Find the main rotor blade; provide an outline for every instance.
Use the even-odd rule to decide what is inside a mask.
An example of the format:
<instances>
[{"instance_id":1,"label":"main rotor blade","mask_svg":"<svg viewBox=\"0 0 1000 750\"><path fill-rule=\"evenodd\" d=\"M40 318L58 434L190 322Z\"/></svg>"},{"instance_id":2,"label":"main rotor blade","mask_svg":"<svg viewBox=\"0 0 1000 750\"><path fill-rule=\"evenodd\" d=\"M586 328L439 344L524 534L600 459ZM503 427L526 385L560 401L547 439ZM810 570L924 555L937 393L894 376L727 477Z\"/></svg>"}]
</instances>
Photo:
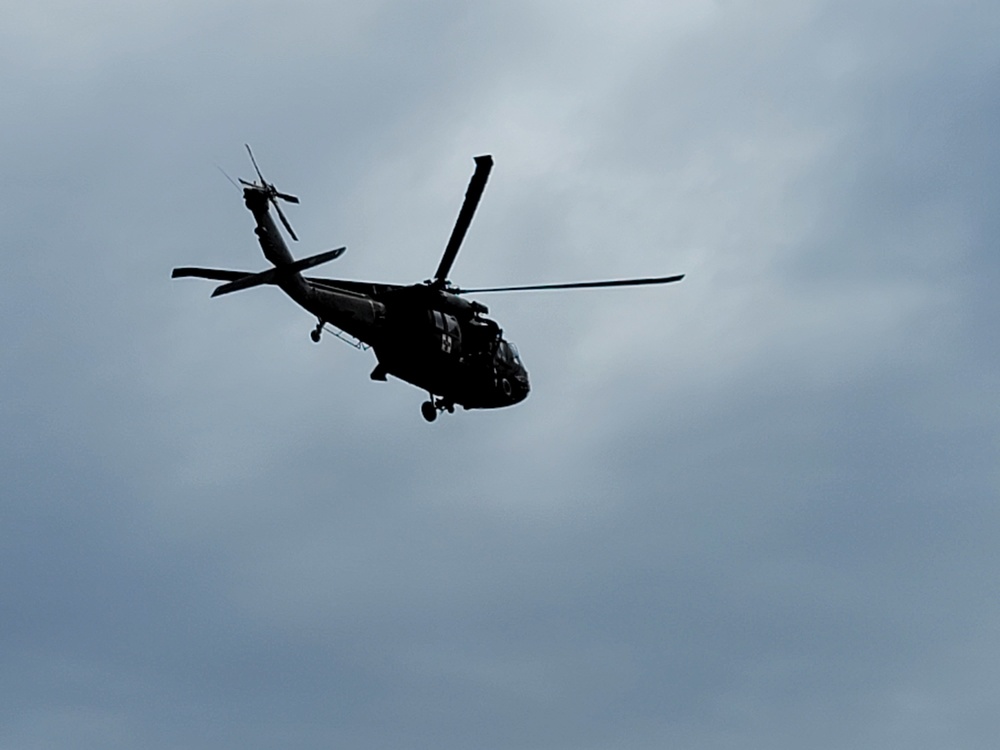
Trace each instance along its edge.
<instances>
[{"instance_id":1,"label":"main rotor blade","mask_svg":"<svg viewBox=\"0 0 1000 750\"><path fill-rule=\"evenodd\" d=\"M298 239L293 229L281 210L280 207L276 201L272 199L271 203L275 208L279 218L290 235L293 240L298 241Z\"/></svg>"},{"instance_id":2,"label":"main rotor blade","mask_svg":"<svg viewBox=\"0 0 1000 750\"><path fill-rule=\"evenodd\" d=\"M443 284L446 280L477 207L493 164L492 155L483 155L474 158L476 168L468 186L464 201L452 233L434 277L435 281Z\"/></svg>"},{"instance_id":3,"label":"main rotor blade","mask_svg":"<svg viewBox=\"0 0 1000 750\"><path fill-rule=\"evenodd\" d=\"M276 191L274 191L274 196L281 199L291 203L297 204L300 202L298 197L288 194Z\"/></svg>"},{"instance_id":4,"label":"main rotor blade","mask_svg":"<svg viewBox=\"0 0 1000 750\"><path fill-rule=\"evenodd\" d=\"M535 285L451 290L456 294L520 291L553 290L564 289L618 287L663 284L677 282L684 278L684 274L665 277L660 277L581 282L562 283Z\"/></svg>"}]
</instances>

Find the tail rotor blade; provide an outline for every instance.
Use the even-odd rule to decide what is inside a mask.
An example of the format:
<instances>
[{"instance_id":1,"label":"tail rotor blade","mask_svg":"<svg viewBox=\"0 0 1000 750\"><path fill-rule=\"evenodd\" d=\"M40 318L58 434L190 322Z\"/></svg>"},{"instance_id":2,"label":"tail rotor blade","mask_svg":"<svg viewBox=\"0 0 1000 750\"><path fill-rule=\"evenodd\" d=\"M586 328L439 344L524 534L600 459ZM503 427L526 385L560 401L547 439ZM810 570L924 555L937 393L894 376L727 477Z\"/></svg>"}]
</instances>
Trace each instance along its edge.
<instances>
[{"instance_id":1,"label":"tail rotor blade","mask_svg":"<svg viewBox=\"0 0 1000 750\"><path fill-rule=\"evenodd\" d=\"M260 189L266 196L274 207L281 222L293 240L298 241L298 238L278 204L277 198L292 203L298 204L299 200L296 196L289 194L277 191L275 187L264 179L263 175L256 161L251 148L249 144L245 144L246 149L260 181L260 186L241 179L240 181L244 186Z\"/></svg>"},{"instance_id":2,"label":"tail rotor blade","mask_svg":"<svg viewBox=\"0 0 1000 750\"><path fill-rule=\"evenodd\" d=\"M298 241L298 239L295 233L287 219L281 210L280 207L276 201L272 199L271 201L279 218L293 240Z\"/></svg>"},{"instance_id":3,"label":"tail rotor blade","mask_svg":"<svg viewBox=\"0 0 1000 750\"><path fill-rule=\"evenodd\" d=\"M216 164L217 169L221 172L230 183L239 190L239 186L235 180L220 166Z\"/></svg>"},{"instance_id":4,"label":"tail rotor blade","mask_svg":"<svg viewBox=\"0 0 1000 750\"><path fill-rule=\"evenodd\" d=\"M249 144L244 144L247 150L252 163L259 178L262 184L265 185L267 184L263 177L262 173L258 166L251 149Z\"/></svg>"}]
</instances>

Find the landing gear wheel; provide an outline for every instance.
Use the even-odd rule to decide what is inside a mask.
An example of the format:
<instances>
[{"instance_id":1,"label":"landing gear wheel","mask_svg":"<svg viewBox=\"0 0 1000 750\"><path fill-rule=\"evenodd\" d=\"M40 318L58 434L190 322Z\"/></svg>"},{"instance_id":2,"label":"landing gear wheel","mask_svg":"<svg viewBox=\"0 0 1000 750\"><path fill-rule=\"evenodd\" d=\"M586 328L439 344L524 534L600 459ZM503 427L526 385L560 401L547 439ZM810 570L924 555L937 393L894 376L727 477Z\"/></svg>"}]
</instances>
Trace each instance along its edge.
<instances>
[{"instance_id":1,"label":"landing gear wheel","mask_svg":"<svg viewBox=\"0 0 1000 750\"><path fill-rule=\"evenodd\" d=\"M315 343L319 343L321 339L321 335L323 328L323 321L319 321L314 329L310 333L311 340Z\"/></svg>"},{"instance_id":2,"label":"landing gear wheel","mask_svg":"<svg viewBox=\"0 0 1000 750\"><path fill-rule=\"evenodd\" d=\"M436 419L438 414L438 410L435 404L431 401L426 401L421 404L421 413L424 419L428 422L434 422Z\"/></svg>"}]
</instances>

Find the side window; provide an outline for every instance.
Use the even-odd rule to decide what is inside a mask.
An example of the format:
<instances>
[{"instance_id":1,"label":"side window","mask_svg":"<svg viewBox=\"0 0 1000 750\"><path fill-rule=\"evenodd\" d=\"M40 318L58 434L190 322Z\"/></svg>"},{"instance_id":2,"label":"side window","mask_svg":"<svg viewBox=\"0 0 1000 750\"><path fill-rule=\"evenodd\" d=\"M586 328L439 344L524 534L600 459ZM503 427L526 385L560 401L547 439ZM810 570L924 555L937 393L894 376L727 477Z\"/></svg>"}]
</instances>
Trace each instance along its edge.
<instances>
[{"instance_id":1,"label":"side window","mask_svg":"<svg viewBox=\"0 0 1000 750\"><path fill-rule=\"evenodd\" d=\"M437 310L430 311L432 321L434 326L439 332L454 336L460 336L460 327L457 320L454 316L447 314Z\"/></svg>"}]
</instances>

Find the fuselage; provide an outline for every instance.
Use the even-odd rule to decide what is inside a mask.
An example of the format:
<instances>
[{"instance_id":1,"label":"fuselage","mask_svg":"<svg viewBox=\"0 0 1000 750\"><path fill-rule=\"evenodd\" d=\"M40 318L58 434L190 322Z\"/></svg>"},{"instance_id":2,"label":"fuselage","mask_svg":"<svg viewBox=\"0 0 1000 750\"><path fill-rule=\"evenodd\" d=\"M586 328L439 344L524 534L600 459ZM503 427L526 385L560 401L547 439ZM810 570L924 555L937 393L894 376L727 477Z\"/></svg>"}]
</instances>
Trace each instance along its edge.
<instances>
[{"instance_id":1,"label":"fuselage","mask_svg":"<svg viewBox=\"0 0 1000 750\"><path fill-rule=\"evenodd\" d=\"M444 404L473 408L497 408L515 404L525 399L530 389L528 376L515 346L503 338L499 324L485 316L486 307L431 284L399 285L304 277L299 272L280 274L281 267L294 262L268 210L268 200L258 189L249 187L244 190L245 200L257 223L255 231L265 256L279 269L275 282L285 293L324 324L330 324L371 347L379 361L371 378L383 381L389 374L440 398Z\"/></svg>"}]
</instances>

